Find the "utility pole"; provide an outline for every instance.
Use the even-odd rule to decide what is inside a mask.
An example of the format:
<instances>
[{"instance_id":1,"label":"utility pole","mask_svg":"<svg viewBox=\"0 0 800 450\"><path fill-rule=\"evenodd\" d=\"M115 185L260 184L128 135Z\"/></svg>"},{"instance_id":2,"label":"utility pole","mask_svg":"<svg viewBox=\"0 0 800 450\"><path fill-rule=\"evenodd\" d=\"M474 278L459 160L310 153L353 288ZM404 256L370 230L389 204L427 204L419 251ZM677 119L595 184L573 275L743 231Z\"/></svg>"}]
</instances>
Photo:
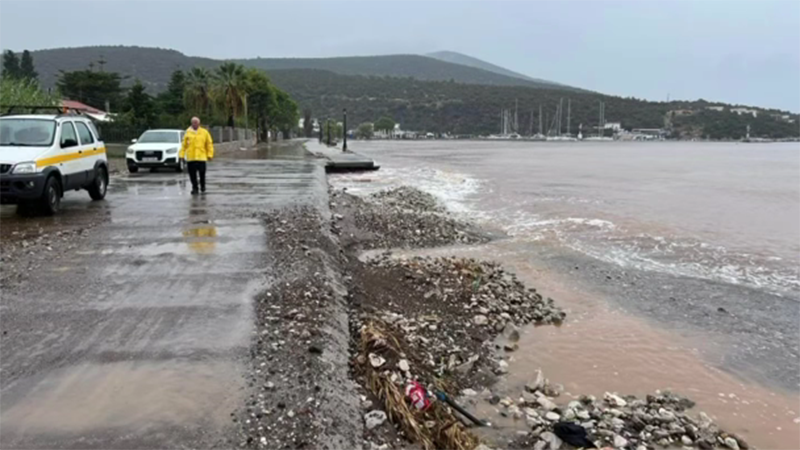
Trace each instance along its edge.
<instances>
[{"instance_id":1,"label":"utility pole","mask_svg":"<svg viewBox=\"0 0 800 450\"><path fill-rule=\"evenodd\" d=\"M518 99L515 99L515 107L514 126L514 132L517 133L519 132L518 121Z\"/></svg>"},{"instance_id":2,"label":"utility pole","mask_svg":"<svg viewBox=\"0 0 800 450\"><path fill-rule=\"evenodd\" d=\"M326 121L327 131L327 145L330 146L331 144L331 125L329 117Z\"/></svg>"},{"instance_id":3,"label":"utility pole","mask_svg":"<svg viewBox=\"0 0 800 450\"><path fill-rule=\"evenodd\" d=\"M346 108L344 108L343 111L343 152L347 152L347 115Z\"/></svg>"},{"instance_id":4,"label":"utility pole","mask_svg":"<svg viewBox=\"0 0 800 450\"><path fill-rule=\"evenodd\" d=\"M539 135L542 135L543 133L542 111L542 106L540 102L539 109L539 116L538 114L539 122Z\"/></svg>"},{"instance_id":5,"label":"utility pole","mask_svg":"<svg viewBox=\"0 0 800 450\"><path fill-rule=\"evenodd\" d=\"M245 119L245 132L246 136L245 136L247 139L247 133L249 129L248 109L247 100L247 94L245 94L243 98L243 103Z\"/></svg>"}]
</instances>

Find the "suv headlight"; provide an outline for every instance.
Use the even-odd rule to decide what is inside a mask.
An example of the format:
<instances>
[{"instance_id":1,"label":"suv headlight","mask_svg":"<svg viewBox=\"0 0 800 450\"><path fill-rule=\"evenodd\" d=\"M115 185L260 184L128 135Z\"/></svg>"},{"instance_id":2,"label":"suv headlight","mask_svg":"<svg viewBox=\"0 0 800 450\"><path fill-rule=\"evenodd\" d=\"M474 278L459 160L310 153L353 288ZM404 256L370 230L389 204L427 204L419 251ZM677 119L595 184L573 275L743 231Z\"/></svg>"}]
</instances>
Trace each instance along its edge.
<instances>
[{"instance_id":1,"label":"suv headlight","mask_svg":"<svg viewBox=\"0 0 800 450\"><path fill-rule=\"evenodd\" d=\"M24 163L19 163L15 165L12 171L13 174L27 174L36 172L36 162L22 162Z\"/></svg>"},{"instance_id":2,"label":"suv headlight","mask_svg":"<svg viewBox=\"0 0 800 450\"><path fill-rule=\"evenodd\" d=\"M134 154L134 151L133 147L128 147L127 150L127 154Z\"/></svg>"},{"instance_id":3,"label":"suv headlight","mask_svg":"<svg viewBox=\"0 0 800 450\"><path fill-rule=\"evenodd\" d=\"M170 155L175 154L178 152L178 148L176 146L175 148L171 148L166 150L166 154Z\"/></svg>"}]
</instances>

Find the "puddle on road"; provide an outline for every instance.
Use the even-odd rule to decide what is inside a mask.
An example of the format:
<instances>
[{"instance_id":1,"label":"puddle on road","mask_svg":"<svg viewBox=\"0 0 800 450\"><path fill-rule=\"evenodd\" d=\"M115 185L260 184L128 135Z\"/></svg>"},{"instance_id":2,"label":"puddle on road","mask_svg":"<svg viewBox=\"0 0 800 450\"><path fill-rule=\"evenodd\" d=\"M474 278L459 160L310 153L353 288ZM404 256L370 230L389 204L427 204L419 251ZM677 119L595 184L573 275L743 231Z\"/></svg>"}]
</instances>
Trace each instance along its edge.
<instances>
[{"instance_id":1,"label":"puddle on road","mask_svg":"<svg viewBox=\"0 0 800 450\"><path fill-rule=\"evenodd\" d=\"M209 254L213 253L216 245L217 228L213 226L201 226L185 229L184 229L182 233L189 248L196 253L203 254Z\"/></svg>"},{"instance_id":2,"label":"puddle on road","mask_svg":"<svg viewBox=\"0 0 800 450\"><path fill-rule=\"evenodd\" d=\"M228 362L190 362L168 361L164 362L126 362L103 364L86 364L58 371L29 387L25 396L11 405L3 405L1 416L2 431L19 437L38 434L69 435L91 433L123 428L129 433L141 434L164 426L221 427L230 424L230 414L242 401L238 398L231 398L231 393L242 392L234 386L241 377L234 370L235 364Z\"/></svg>"},{"instance_id":3,"label":"puddle on road","mask_svg":"<svg viewBox=\"0 0 800 450\"><path fill-rule=\"evenodd\" d=\"M693 412L705 411L724 429L741 435L752 444L760 448L781 449L800 449L800 423L793 422L800 414L800 398L795 394L772 390L737 378L712 366L707 357L718 349L702 347L705 336L684 337L621 311L612 309L609 303L596 295L576 290L559 274L533 265L513 251L514 242L499 241L484 246L440 249L394 253L400 257L417 255L446 256L454 255L497 260L516 273L520 280L556 300L557 304L568 311L567 321L560 327L552 326L524 327L517 352L508 353L510 374L498 384L494 391L517 399L538 368L553 383L562 384L570 395L591 394L600 396L607 391L643 396L658 390L669 390L686 396L698 403ZM501 428L525 429L524 423L502 418L492 405L478 401L477 412ZM564 393L556 403L566 403L574 398Z\"/></svg>"}]
</instances>

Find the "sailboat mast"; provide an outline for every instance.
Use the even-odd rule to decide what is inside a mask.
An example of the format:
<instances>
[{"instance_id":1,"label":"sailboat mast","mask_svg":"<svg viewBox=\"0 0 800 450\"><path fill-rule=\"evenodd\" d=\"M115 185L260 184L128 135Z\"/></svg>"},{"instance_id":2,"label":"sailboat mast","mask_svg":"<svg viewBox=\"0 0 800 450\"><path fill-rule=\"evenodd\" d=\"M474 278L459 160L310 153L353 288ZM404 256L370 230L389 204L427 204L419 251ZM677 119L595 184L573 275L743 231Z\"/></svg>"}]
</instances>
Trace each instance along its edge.
<instances>
[{"instance_id":1,"label":"sailboat mast","mask_svg":"<svg viewBox=\"0 0 800 450\"><path fill-rule=\"evenodd\" d=\"M560 98L558 110L558 128L557 135L561 137L562 130L562 126L563 106L563 98Z\"/></svg>"},{"instance_id":2,"label":"sailboat mast","mask_svg":"<svg viewBox=\"0 0 800 450\"><path fill-rule=\"evenodd\" d=\"M571 133L571 121L570 123L571 117L571 99L568 99L568 108L567 127L567 135L569 136Z\"/></svg>"},{"instance_id":3,"label":"sailboat mast","mask_svg":"<svg viewBox=\"0 0 800 450\"><path fill-rule=\"evenodd\" d=\"M542 106L540 102L539 109L539 116L538 114L539 122L539 134L542 135L543 133L542 111Z\"/></svg>"},{"instance_id":4,"label":"sailboat mast","mask_svg":"<svg viewBox=\"0 0 800 450\"><path fill-rule=\"evenodd\" d=\"M517 133L519 132L518 119L518 99L515 99L515 106L514 125L514 132Z\"/></svg>"}]
</instances>

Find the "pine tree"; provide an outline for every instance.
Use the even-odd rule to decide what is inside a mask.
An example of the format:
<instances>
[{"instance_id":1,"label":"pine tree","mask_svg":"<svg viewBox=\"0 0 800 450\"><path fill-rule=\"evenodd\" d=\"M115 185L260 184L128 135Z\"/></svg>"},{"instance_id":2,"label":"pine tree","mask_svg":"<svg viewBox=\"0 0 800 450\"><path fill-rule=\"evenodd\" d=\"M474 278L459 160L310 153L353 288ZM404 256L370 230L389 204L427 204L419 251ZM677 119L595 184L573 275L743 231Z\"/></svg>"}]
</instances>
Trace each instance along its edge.
<instances>
[{"instance_id":1,"label":"pine tree","mask_svg":"<svg viewBox=\"0 0 800 450\"><path fill-rule=\"evenodd\" d=\"M29 80L38 80L38 74L35 69L32 56L28 50L24 50L22 54L19 70L20 70L20 77Z\"/></svg>"},{"instance_id":2,"label":"pine tree","mask_svg":"<svg viewBox=\"0 0 800 450\"><path fill-rule=\"evenodd\" d=\"M6 50L3 56L3 66L2 73L4 77L8 77L14 79L20 78L21 72L19 60L14 52L10 50Z\"/></svg>"}]
</instances>

